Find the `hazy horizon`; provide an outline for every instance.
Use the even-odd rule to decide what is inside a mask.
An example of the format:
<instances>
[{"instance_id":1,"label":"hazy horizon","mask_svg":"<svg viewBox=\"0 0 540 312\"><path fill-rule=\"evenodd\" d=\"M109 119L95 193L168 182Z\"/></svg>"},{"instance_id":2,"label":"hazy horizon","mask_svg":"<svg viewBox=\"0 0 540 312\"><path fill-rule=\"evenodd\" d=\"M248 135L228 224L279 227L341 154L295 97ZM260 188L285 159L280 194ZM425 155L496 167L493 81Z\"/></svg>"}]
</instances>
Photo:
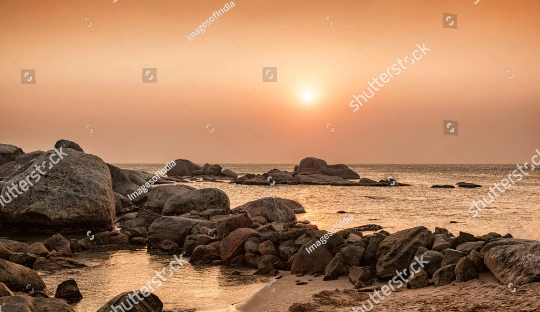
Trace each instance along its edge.
<instances>
[{"instance_id":1,"label":"hazy horizon","mask_svg":"<svg viewBox=\"0 0 540 312\"><path fill-rule=\"evenodd\" d=\"M179 1L107 0L85 1L79 0L26 1L4 0L0 4L0 87L0 142L19 146L26 152L51 149L58 139L75 141L87 152L98 156L108 163L163 163L180 157L197 163L238 164L293 164L308 156L321 158L332 164L520 164L531 157L540 146L539 117L540 82L537 78L540 71L540 1L467 0L367 1L338 0L331 3L319 0L305 1L233 1L235 5L219 16L191 41L185 37L230 1ZM381 88L355 113L350 102L368 88L368 81L386 72L396 61L414 53L418 45L432 49ZM457 135L443 135L444 120L459 122ZM276 82L263 82L264 67L277 67L277 73L270 75ZM144 70L156 68L157 81L144 81ZM29 85L21 78L28 69L28 75L36 75Z\"/></svg>"}]
</instances>

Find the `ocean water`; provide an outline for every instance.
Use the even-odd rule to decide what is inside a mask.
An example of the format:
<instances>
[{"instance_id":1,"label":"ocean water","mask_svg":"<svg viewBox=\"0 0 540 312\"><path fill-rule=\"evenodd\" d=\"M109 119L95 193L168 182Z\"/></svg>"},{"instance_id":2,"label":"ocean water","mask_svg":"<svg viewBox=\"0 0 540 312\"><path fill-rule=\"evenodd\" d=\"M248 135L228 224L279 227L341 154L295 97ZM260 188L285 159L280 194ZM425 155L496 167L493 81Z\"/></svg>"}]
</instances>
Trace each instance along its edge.
<instances>
[{"instance_id":1,"label":"ocean water","mask_svg":"<svg viewBox=\"0 0 540 312\"><path fill-rule=\"evenodd\" d=\"M488 188L514 171L517 166L509 165L349 165L363 177L379 181L391 175L400 182L411 184L411 187L347 187L325 186L248 186L225 183L201 182L190 182L190 186L197 188L219 188L228 194L233 208L249 201L265 197L280 197L296 200L306 208L306 213L297 215L299 220L308 220L322 229L328 230L347 215L355 217L346 227L377 223L391 233L404 229L422 225L432 230L436 227L445 227L457 235L460 230L480 235L495 231L501 234L512 233L514 237L540 240L540 232L535 230L540 224L540 184L539 171L532 172L494 201L488 209L483 209L475 219L467 212L473 201L487 196ZM78 259L87 263L91 267L44 275L43 279L49 287L49 293L53 295L57 285L65 279L75 278L85 298L75 307L80 312L95 311L107 301L121 292L139 289L152 279L155 270L160 270L171 261L173 257L149 255L144 249L85 253L77 255ZM192 308L202 311L234 311L232 304L245 300L268 283L267 278L251 276L254 270L245 269L242 276L231 276L231 268L208 266L193 266L186 264L155 291L165 304L165 309L176 311ZM295 165L221 165L238 173L262 173L274 168L292 171ZM462 181L482 184L483 188L469 189L431 189L434 184L455 184ZM164 166L159 165L119 165L123 168L154 172ZM341 209L347 214L338 214Z\"/></svg>"}]
</instances>

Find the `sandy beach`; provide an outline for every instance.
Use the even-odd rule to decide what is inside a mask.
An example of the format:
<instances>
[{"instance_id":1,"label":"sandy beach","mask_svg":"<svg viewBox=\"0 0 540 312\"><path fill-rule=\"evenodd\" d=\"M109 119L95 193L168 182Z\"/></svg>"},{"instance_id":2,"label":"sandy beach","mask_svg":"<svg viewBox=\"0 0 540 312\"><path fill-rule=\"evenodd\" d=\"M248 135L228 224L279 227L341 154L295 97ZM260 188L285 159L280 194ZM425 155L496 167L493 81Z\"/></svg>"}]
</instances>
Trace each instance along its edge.
<instances>
[{"instance_id":1,"label":"sandy beach","mask_svg":"<svg viewBox=\"0 0 540 312\"><path fill-rule=\"evenodd\" d=\"M450 311L463 312L468 311L505 312L514 311L531 312L540 311L540 283L533 283L514 288L502 285L490 274L481 274L480 279L438 287L432 286L414 290L402 288L399 292L392 293L371 310L376 311L415 311L419 312L436 311ZM323 281L323 276L317 277L308 276L298 277L285 272L282 278L275 281L268 287L263 288L248 300L237 305L237 311L246 312L265 311L306 311L335 312L353 311L352 307L358 307L368 299L370 292L359 292L353 289L346 276L334 281ZM296 286L295 280L306 281L307 285ZM295 303L304 304L294 310L288 309ZM374 285L385 285L381 283Z\"/></svg>"}]
</instances>

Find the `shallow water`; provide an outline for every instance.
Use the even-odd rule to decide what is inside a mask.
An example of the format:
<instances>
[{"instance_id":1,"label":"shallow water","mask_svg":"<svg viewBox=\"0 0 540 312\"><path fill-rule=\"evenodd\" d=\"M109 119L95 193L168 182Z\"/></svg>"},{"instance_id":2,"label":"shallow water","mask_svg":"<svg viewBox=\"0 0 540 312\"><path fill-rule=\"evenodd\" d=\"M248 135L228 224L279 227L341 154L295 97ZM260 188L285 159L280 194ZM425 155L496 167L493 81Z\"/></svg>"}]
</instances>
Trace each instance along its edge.
<instances>
[{"instance_id":1,"label":"shallow water","mask_svg":"<svg viewBox=\"0 0 540 312\"><path fill-rule=\"evenodd\" d=\"M262 197L281 197L296 200L305 206L307 212L296 216L301 220L307 219L326 231L346 216L336 212L342 210L355 217L346 227L377 223L391 233L403 229L423 225L432 230L436 227L445 227L456 234L461 230L480 235L494 231L502 234L511 233L516 237L540 240L540 233L535 229L540 223L540 197L539 193L540 181L537 172L533 172L496 200L489 209L484 209L475 219L467 211L473 200L478 200L487 194L489 187L511 173L516 167L507 165L497 166L475 165L464 166L432 165L370 165L356 166L349 166L363 177L380 180L391 174L400 182L412 184L412 187L345 187L323 186L247 186L225 183L195 182L188 185L198 188L220 188L230 196L231 208ZM150 255L143 249L85 253L79 254L75 257L89 264L89 268L65 271L43 276L49 288L49 294L53 296L57 285L65 279L75 278L85 298L75 307L80 312L95 311L118 293L142 288L155 275L154 270L160 270L173 259L169 256ZM193 266L186 264L155 292L165 304L165 309L176 311L195 307L198 311L233 311L231 304L243 301L265 286L269 279L249 275L255 270L241 270L244 276L231 276L233 269L213 266ZM222 165L239 173L262 173L274 168L293 171L294 165ZM454 184L461 181L477 183L485 187L474 189L431 189L433 184ZM121 165L121 167L151 172L163 168L159 165Z\"/></svg>"}]
</instances>

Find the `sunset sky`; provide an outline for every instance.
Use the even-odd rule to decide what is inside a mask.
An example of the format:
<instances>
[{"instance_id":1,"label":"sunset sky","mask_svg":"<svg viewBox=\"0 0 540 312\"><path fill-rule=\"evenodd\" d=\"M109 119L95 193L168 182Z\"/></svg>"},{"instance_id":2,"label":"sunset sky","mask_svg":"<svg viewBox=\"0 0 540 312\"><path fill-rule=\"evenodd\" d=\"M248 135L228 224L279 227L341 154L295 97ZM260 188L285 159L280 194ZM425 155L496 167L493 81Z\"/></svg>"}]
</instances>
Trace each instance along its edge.
<instances>
[{"instance_id":1,"label":"sunset sky","mask_svg":"<svg viewBox=\"0 0 540 312\"><path fill-rule=\"evenodd\" d=\"M297 163L306 156L321 157L330 163L367 164L423 164L522 163L531 157L540 146L540 1L524 0L439 0L303 0L236 0L235 6L220 16L191 42L186 37L224 5L226 1L130 0L0 0L0 142L20 146L25 152L50 149L59 138L75 141L88 153L94 154L111 163L161 163L180 158L200 163ZM354 96L366 91L368 81L384 72L400 58L411 55L423 42L430 50L422 59L392 80L355 113L349 105ZM443 135L443 120L459 121L459 136ZM263 82L263 67L277 67L277 82ZM157 83L143 83L143 68L157 68ZM442 27L445 13L457 14L457 29ZM35 84L21 84L21 72L35 68Z\"/></svg>"}]
</instances>

